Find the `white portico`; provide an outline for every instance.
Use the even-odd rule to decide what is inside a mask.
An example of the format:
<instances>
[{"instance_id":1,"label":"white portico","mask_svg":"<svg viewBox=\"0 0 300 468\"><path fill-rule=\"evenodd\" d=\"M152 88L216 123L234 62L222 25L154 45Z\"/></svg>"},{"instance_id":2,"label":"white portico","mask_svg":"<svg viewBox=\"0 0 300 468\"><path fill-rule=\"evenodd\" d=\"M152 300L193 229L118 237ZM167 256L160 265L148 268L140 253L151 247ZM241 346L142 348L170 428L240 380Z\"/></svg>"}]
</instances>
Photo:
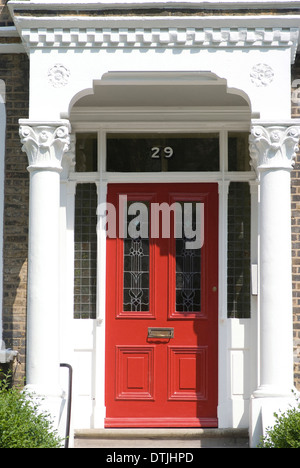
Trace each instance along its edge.
<instances>
[{"instance_id":1,"label":"white portico","mask_svg":"<svg viewBox=\"0 0 300 468\"><path fill-rule=\"evenodd\" d=\"M154 15L143 13L143 7L160 6L159 2L139 2L139 8L126 1L121 13L117 2L91 2L87 5L79 2L9 2L17 29L30 59L30 112L28 120L20 122L21 141L29 159L30 193L27 362L27 384L51 401L51 411L58 417L63 394L58 370L61 362L74 362L75 371L80 372L79 360L89 369L87 380L93 383L80 394L80 379L76 379L74 412L77 423L92 427L104 427L105 405L106 261L106 240L101 216L97 225L98 260L97 273L97 310L95 319L80 323L73 321L74 199L77 184L96 183L98 203L106 202L107 184L143 182L185 183L194 182L218 184L219 203L218 274L218 349L218 427L250 427L251 444L255 446L263 430L272 420L272 413L290 403L293 384L290 176L300 135L300 122L291 119L290 88L290 70L298 45L300 17L291 15L209 15ZM211 133L219 135L220 163L217 169L158 173L109 173L106 166L107 134L136 133ZM251 190L251 264L252 278L251 319L229 319L227 315L227 232L228 189L232 181L248 182ZM95 133L98 141L98 170L77 174L74 168L73 136L77 133ZM228 139L231 132L249 132L249 169L233 173L228 166ZM91 404L83 407L90 415L81 415L80 403L89 400ZM196 2L183 2L185 9L194 8ZM183 8L174 0L167 5L171 8ZM114 15L103 14L108 7L116 10ZM130 7L134 14L127 14Z\"/></svg>"}]
</instances>

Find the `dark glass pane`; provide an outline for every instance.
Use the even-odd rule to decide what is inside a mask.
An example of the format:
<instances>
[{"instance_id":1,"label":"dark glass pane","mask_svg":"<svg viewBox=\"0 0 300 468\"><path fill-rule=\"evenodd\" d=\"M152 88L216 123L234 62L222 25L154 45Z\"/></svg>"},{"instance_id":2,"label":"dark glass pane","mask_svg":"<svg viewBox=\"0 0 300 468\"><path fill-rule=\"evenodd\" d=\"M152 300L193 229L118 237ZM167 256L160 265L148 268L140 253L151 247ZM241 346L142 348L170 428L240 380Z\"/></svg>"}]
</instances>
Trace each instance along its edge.
<instances>
[{"instance_id":1,"label":"dark glass pane","mask_svg":"<svg viewBox=\"0 0 300 468\"><path fill-rule=\"evenodd\" d=\"M98 154L97 133L80 133L76 135L76 172L97 172L98 168L98 164L97 162L98 158Z\"/></svg>"},{"instance_id":2,"label":"dark glass pane","mask_svg":"<svg viewBox=\"0 0 300 468\"><path fill-rule=\"evenodd\" d=\"M187 241L191 242L196 239L188 239L185 235L183 216L183 209L182 212L182 236L180 239L176 239L176 305L175 307L177 312L187 313L192 312L201 312L201 248L193 249L187 248ZM196 203L193 203L193 209L192 213L193 217L192 222L192 229L195 230L196 224L196 214L195 216Z\"/></svg>"},{"instance_id":3,"label":"dark glass pane","mask_svg":"<svg viewBox=\"0 0 300 468\"><path fill-rule=\"evenodd\" d=\"M249 133L237 132L236 133L230 132L228 135L228 171L251 171L249 149Z\"/></svg>"},{"instance_id":4,"label":"dark glass pane","mask_svg":"<svg viewBox=\"0 0 300 468\"><path fill-rule=\"evenodd\" d=\"M149 311L149 238L142 238L137 235L124 239L124 262L123 285L123 310L126 312L144 312ZM127 214L127 232L130 231L129 226L131 222L135 224L135 230L137 234L140 231L141 227L139 220L139 213L132 215ZM127 211L131 202L129 201L126 207ZM141 203L148 205L145 201ZM144 222L148 223L148 219L143 221L146 221Z\"/></svg>"},{"instance_id":5,"label":"dark glass pane","mask_svg":"<svg viewBox=\"0 0 300 468\"><path fill-rule=\"evenodd\" d=\"M250 318L250 223L251 215L250 192L249 184L246 182L231 182L228 199L228 286L227 290L228 294L227 300L228 304L228 318Z\"/></svg>"},{"instance_id":6,"label":"dark glass pane","mask_svg":"<svg viewBox=\"0 0 300 468\"><path fill-rule=\"evenodd\" d=\"M219 138L218 134L122 134L109 134L107 137L107 171L114 172L149 172L172 171L219 171Z\"/></svg>"},{"instance_id":7,"label":"dark glass pane","mask_svg":"<svg viewBox=\"0 0 300 468\"><path fill-rule=\"evenodd\" d=\"M96 214L97 206L97 192L95 184L78 184L76 189L75 208L75 260L74 283L74 318L78 319L82 318L87 319L92 319L96 318L96 289L97 267L97 232L96 234L97 218Z\"/></svg>"}]
</instances>

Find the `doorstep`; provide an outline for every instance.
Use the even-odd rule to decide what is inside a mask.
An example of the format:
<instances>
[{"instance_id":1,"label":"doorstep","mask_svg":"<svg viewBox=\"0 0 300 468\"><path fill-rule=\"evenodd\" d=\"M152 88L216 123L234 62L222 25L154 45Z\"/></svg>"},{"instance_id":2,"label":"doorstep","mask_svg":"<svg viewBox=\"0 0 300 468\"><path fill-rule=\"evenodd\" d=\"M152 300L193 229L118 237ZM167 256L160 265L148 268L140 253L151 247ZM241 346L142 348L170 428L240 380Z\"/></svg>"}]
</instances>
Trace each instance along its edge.
<instances>
[{"instance_id":1,"label":"doorstep","mask_svg":"<svg viewBox=\"0 0 300 468\"><path fill-rule=\"evenodd\" d=\"M176 448L240 448L249 448L249 440L248 429L222 429L200 428L181 428L183 429L166 428L162 429L145 428L141 429L81 429L75 430L74 439L75 437L75 448L111 448L115 447L122 448L130 448L134 447L145 448L165 447Z\"/></svg>"}]
</instances>

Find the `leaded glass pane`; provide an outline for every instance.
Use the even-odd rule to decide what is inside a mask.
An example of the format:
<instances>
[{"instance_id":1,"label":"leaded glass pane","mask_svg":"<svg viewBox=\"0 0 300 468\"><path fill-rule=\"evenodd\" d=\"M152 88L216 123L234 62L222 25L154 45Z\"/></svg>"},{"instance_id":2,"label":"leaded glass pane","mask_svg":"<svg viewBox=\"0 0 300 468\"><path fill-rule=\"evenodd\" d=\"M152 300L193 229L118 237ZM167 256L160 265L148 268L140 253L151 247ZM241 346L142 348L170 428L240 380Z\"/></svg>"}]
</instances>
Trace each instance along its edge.
<instances>
[{"instance_id":1,"label":"leaded glass pane","mask_svg":"<svg viewBox=\"0 0 300 468\"><path fill-rule=\"evenodd\" d=\"M229 132L228 137L228 171L251 171L249 151L249 133L243 132Z\"/></svg>"},{"instance_id":2,"label":"leaded glass pane","mask_svg":"<svg viewBox=\"0 0 300 468\"><path fill-rule=\"evenodd\" d=\"M96 318L96 289L97 267L97 232L96 234L97 218L96 214L97 206L97 192L95 184L78 184L76 192L75 205L75 254L74 287L74 318L79 319L92 319Z\"/></svg>"},{"instance_id":3,"label":"leaded glass pane","mask_svg":"<svg viewBox=\"0 0 300 468\"><path fill-rule=\"evenodd\" d=\"M182 234L181 238L176 239L176 311L184 313L195 312L201 312L201 248L192 249L186 247L188 246L188 242L195 241L195 238L187 238L185 234L184 223L184 207L182 210L182 220L181 224L182 228ZM193 229L195 232L196 222L196 217L195 213L196 207L196 203L192 202L192 220L190 220Z\"/></svg>"},{"instance_id":4,"label":"leaded glass pane","mask_svg":"<svg viewBox=\"0 0 300 468\"><path fill-rule=\"evenodd\" d=\"M132 215L127 214L127 232L136 233L135 237L128 237L124 239L124 259L123 294L123 310L127 312L142 312L149 311L149 238L142 238L138 233L143 231L142 220L139 218L138 214ZM134 224L135 230L129 228L130 223ZM141 202L146 206L147 206L147 202ZM128 202L127 209L131 202ZM143 221L148 223L148 219Z\"/></svg>"},{"instance_id":5,"label":"leaded glass pane","mask_svg":"<svg viewBox=\"0 0 300 468\"><path fill-rule=\"evenodd\" d=\"M228 294L228 318L250 318L250 217L251 213L250 192L249 184L246 182L231 182L228 199L228 286L227 290Z\"/></svg>"},{"instance_id":6,"label":"leaded glass pane","mask_svg":"<svg viewBox=\"0 0 300 468\"><path fill-rule=\"evenodd\" d=\"M97 133L77 133L76 136L76 172L97 172L98 168L98 150Z\"/></svg>"}]
</instances>

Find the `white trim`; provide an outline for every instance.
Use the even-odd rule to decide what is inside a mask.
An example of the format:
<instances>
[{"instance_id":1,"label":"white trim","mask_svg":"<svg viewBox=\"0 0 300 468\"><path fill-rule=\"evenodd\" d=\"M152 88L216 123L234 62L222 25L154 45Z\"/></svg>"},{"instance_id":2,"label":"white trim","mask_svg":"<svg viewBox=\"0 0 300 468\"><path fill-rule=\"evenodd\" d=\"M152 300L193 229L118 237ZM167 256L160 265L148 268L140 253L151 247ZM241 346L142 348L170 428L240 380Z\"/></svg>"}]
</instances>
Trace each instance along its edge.
<instances>
[{"instance_id":1,"label":"white trim","mask_svg":"<svg viewBox=\"0 0 300 468\"><path fill-rule=\"evenodd\" d=\"M244 4L246 9L287 9L285 8L295 9L299 8L300 2L296 0L289 1L271 0L241 0L237 2L233 0L219 0L221 1L209 0L202 1L194 0L170 0L166 2L159 0L146 1L142 0L137 1L127 0L120 1L110 0L103 1L99 0L90 0L83 5L82 2L71 0L64 0L60 1L52 1L51 5L56 11L76 9L81 10L88 10L121 9L129 9L136 8L140 9L147 8L192 8L210 9L217 8L218 10L222 9L242 9ZM33 9L45 10L49 9L49 0L31 0L30 3L18 1L11 1L9 5L11 9L16 9L20 8L28 10L35 10Z\"/></svg>"},{"instance_id":2,"label":"white trim","mask_svg":"<svg viewBox=\"0 0 300 468\"><path fill-rule=\"evenodd\" d=\"M92 132L96 132L100 129L106 132L120 132L125 133L142 132L146 133L153 132L159 132L163 131L173 133L193 133L218 132L223 129L230 131L250 131L250 121L242 121L235 120L229 121L205 121L201 122L174 120L173 122L167 121L157 123L157 121L141 121L136 119L136 118L129 122L101 122L79 121L72 122L72 126L73 132L84 132L88 130ZM178 115L175 109L171 114L175 116ZM114 111L118 114L119 108ZM119 111L122 112L122 107Z\"/></svg>"},{"instance_id":3,"label":"white trim","mask_svg":"<svg viewBox=\"0 0 300 468\"><path fill-rule=\"evenodd\" d=\"M0 37L17 37L19 36L17 30L15 26L8 26L6 27L0 27Z\"/></svg>"},{"instance_id":4,"label":"white trim","mask_svg":"<svg viewBox=\"0 0 300 468\"><path fill-rule=\"evenodd\" d=\"M250 127L249 123L250 115L249 107L245 106L220 107L213 108L209 107L205 107L181 108L175 107L169 108L161 107L144 108L126 107L115 109L103 107L99 108L73 107L71 114L72 127L79 127L79 122L81 130L87 127L90 129L95 125L95 129L99 127L99 122L107 122L109 121L117 126L122 126L122 121L126 122L134 120L137 128L144 125L140 122L148 122L149 125L154 125L158 122L167 129L175 125L176 120L180 122L180 129L186 126L195 128L201 124L202 131L215 125L217 129L230 126L233 130L243 128L247 131ZM189 121L188 125L185 121ZM192 123L190 121L192 116Z\"/></svg>"},{"instance_id":5,"label":"white trim","mask_svg":"<svg viewBox=\"0 0 300 468\"><path fill-rule=\"evenodd\" d=\"M98 256L97 287L97 304L96 327L95 360L96 364L95 387L95 402L94 417L93 419L95 427L104 427L105 411L105 367L106 345L106 236L102 218L98 216L97 234L98 240ZM105 203L107 198L107 183L100 181L97 183L98 199L98 207L101 203ZM101 150L99 147L99 154Z\"/></svg>"},{"instance_id":6,"label":"white trim","mask_svg":"<svg viewBox=\"0 0 300 468\"><path fill-rule=\"evenodd\" d=\"M177 27L218 28L281 28L295 28L299 27L300 18L297 14L283 15L254 15L218 15L192 16L187 14L186 16L140 15L102 15L89 17L84 14L76 16L72 15L60 16L43 16L33 15L23 16L13 9L14 2L9 2L10 8L15 20L16 27L19 32L21 27L25 29L31 28L37 30L38 27L46 28L55 28L68 27L76 32L74 26L80 19L80 27L89 29L94 27L101 28L118 28L118 23L122 23L123 28L138 26L139 23L146 27L150 24L154 27L171 27L175 24ZM51 6L53 9L55 4L51 2Z\"/></svg>"},{"instance_id":7,"label":"white trim","mask_svg":"<svg viewBox=\"0 0 300 468\"><path fill-rule=\"evenodd\" d=\"M25 53L25 48L23 44L21 43L13 43L7 42L9 43L1 43L0 46L0 54L8 54L21 53ZM0 27L0 37L3 38L12 38L19 37L19 34L15 26L10 26L6 27Z\"/></svg>"}]
</instances>

